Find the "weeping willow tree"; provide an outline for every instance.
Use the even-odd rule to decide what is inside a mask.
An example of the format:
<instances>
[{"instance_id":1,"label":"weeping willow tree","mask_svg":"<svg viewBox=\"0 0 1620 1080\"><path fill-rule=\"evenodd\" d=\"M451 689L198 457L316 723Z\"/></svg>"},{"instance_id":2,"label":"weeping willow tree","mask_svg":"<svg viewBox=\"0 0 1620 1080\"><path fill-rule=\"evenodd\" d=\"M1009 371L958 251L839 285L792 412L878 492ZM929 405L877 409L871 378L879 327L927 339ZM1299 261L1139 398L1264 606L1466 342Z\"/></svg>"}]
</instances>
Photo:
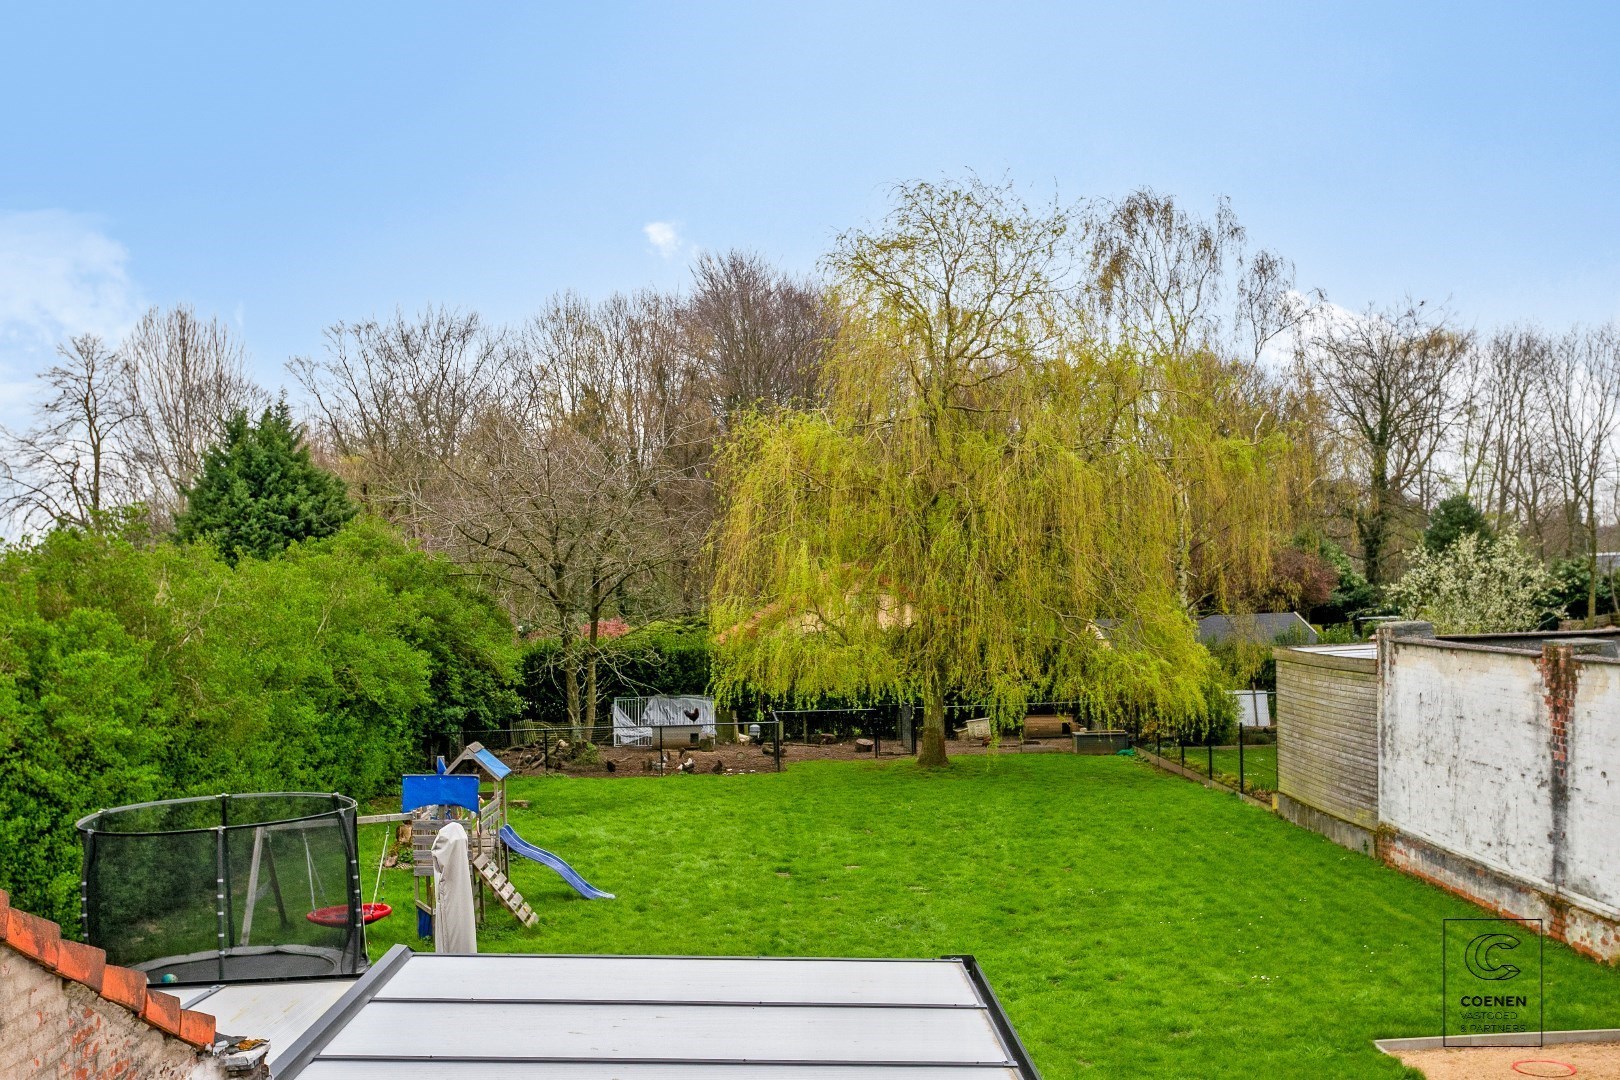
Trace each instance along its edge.
<instances>
[{"instance_id":1,"label":"weeping willow tree","mask_svg":"<svg viewBox=\"0 0 1620 1080\"><path fill-rule=\"evenodd\" d=\"M1143 369L1154 362L1125 346L1096 344L1072 304L1070 215L1058 205L1032 209L1007 188L972 181L961 185L907 184L881 230L843 235L829 264L839 280L840 334L826 360L826 406L813 413L782 413L742 423L717 462L723 510L715 535L716 578L711 607L719 649L716 681L722 697L753 689L802 701L880 693L922 703L921 764L945 764L945 703L951 694L984 705L1000 727L1020 717L1032 691L1075 701L1093 717L1152 716L1171 727L1194 730L1209 719L1219 675L1177 594L1178 522L1186 479L1167 467L1162 441L1142 438L1144 416L1158 408Z\"/></svg>"}]
</instances>

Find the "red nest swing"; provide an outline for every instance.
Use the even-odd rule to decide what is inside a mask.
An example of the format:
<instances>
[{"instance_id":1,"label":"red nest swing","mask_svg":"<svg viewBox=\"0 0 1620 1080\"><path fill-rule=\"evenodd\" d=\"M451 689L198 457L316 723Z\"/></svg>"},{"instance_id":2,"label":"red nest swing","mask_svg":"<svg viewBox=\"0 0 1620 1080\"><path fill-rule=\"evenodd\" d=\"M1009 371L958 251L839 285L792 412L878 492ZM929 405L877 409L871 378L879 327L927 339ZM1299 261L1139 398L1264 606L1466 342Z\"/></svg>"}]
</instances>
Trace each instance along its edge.
<instances>
[{"instance_id":1,"label":"red nest swing","mask_svg":"<svg viewBox=\"0 0 1620 1080\"><path fill-rule=\"evenodd\" d=\"M340 928L348 924L349 909L347 905L335 905L312 910L305 916L308 921L324 926ZM392 907L385 903L363 903L361 907L362 923L368 925L392 914Z\"/></svg>"}]
</instances>

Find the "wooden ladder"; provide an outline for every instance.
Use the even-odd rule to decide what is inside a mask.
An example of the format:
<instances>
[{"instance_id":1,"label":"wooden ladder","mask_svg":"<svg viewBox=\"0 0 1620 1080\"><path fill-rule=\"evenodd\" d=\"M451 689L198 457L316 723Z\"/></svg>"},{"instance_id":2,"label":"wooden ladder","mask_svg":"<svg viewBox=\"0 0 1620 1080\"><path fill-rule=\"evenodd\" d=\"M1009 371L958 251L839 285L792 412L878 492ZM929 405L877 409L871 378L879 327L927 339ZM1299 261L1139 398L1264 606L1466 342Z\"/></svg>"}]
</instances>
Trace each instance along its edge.
<instances>
[{"instance_id":1,"label":"wooden ladder","mask_svg":"<svg viewBox=\"0 0 1620 1080\"><path fill-rule=\"evenodd\" d=\"M490 857L480 853L472 861L476 870L502 904L526 927L532 927L538 923L538 917L518 890Z\"/></svg>"}]
</instances>

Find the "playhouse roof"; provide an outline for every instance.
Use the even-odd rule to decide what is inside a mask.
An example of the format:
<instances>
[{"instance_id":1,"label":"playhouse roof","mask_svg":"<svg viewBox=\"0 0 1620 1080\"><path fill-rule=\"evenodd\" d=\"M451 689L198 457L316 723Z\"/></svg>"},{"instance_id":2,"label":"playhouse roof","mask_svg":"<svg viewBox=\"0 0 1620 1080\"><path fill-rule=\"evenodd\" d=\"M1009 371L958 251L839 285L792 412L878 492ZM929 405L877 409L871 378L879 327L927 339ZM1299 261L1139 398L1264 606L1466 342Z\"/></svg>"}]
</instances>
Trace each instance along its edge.
<instances>
[{"instance_id":1,"label":"playhouse roof","mask_svg":"<svg viewBox=\"0 0 1620 1080\"><path fill-rule=\"evenodd\" d=\"M397 945L296 1041L277 1063L276 1078L311 1080L566 1077L572 1080L725 1080L729 1077L835 1080L880 1074L889 1080L1016 1080L1039 1077L972 957L902 960L415 954Z\"/></svg>"},{"instance_id":2,"label":"playhouse roof","mask_svg":"<svg viewBox=\"0 0 1620 1080\"><path fill-rule=\"evenodd\" d=\"M492 752L476 741L466 745L465 749L443 770L448 773L455 773L463 764L471 764L487 775L490 779L498 781L503 780L511 773L511 769Z\"/></svg>"}]
</instances>

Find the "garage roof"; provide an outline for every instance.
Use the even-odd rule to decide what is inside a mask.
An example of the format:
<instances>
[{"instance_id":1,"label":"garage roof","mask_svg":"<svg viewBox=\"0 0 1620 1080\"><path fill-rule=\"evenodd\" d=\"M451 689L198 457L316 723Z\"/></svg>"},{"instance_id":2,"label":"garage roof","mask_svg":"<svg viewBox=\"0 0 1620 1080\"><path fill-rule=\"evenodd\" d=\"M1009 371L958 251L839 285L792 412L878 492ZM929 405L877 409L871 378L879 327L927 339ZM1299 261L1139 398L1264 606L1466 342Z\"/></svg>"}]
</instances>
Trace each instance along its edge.
<instances>
[{"instance_id":1,"label":"garage roof","mask_svg":"<svg viewBox=\"0 0 1620 1080\"><path fill-rule=\"evenodd\" d=\"M971 956L924 960L414 954L397 945L277 1062L276 1076L309 1080L509 1078L668 1080L734 1077L827 1080L872 1076L893 1080L1016 1080L1039 1077Z\"/></svg>"}]
</instances>

